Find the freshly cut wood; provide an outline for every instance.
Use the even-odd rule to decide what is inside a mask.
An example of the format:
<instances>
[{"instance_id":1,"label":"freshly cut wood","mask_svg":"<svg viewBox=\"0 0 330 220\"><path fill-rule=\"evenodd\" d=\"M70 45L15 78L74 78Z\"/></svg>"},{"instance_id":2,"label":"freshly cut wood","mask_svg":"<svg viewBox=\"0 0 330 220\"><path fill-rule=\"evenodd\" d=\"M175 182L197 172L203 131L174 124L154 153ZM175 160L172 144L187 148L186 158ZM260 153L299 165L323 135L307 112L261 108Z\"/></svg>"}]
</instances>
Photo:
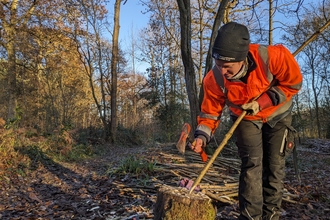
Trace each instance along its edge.
<instances>
[{"instance_id":1,"label":"freshly cut wood","mask_svg":"<svg viewBox=\"0 0 330 220\"><path fill-rule=\"evenodd\" d=\"M158 190L156 203L154 207L154 220L195 220L199 219L208 220L214 220L216 216L216 209L210 198L204 194L200 192L193 192L189 194L189 192L186 188L182 187L174 187L166 185L162 185Z\"/></svg>"}]
</instances>

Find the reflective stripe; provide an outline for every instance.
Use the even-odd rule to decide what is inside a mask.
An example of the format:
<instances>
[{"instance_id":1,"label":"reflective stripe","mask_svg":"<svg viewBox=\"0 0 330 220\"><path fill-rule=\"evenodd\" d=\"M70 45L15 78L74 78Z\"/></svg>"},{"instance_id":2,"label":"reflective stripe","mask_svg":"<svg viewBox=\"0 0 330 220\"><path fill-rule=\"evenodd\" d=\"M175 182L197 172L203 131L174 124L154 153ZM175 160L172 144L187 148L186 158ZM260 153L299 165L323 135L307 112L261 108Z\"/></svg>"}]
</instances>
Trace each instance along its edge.
<instances>
[{"instance_id":1,"label":"reflective stripe","mask_svg":"<svg viewBox=\"0 0 330 220\"><path fill-rule=\"evenodd\" d=\"M213 74L216 81L216 82L224 94L226 95L227 91L224 85L224 80L223 76L220 72L218 68L217 68L215 64L212 69Z\"/></svg>"},{"instance_id":2,"label":"reflective stripe","mask_svg":"<svg viewBox=\"0 0 330 220\"><path fill-rule=\"evenodd\" d=\"M279 120L283 119L283 118L291 112L293 106L293 102L291 98L290 100L284 103L281 107L277 108L275 112L266 119L269 126L273 128Z\"/></svg>"},{"instance_id":3,"label":"reflective stripe","mask_svg":"<svg viewBox=\"0 0 330 220\"><path fill-rule=\"evenodd\" d=\"M197 125L199 126L195 129L198 130L203 131L204 132L210 136L213 134L210 132L212 132L210 128L208 126L204 125Z\"/></svg>"},{"instance_id":4,"label":"reflective stripe","mask_svg":"<svg viewBox=\"0 0 330 220\"><path fill-rule=\"evenodd\" d=\"M293 89L300 90L302 86L302 81L301 83L294 85L288 86L288 87Z\"/></svg>"},{"instance_id":5,"label":"reflective stripe","mask_svg":"<svg viewBox=\"0 0 330 220\"><path fill-rule=\"evenodd\" d=\"M277 87L275 86L273 87L272 87L268 90L275 92L277 94L279 101L279 103L281 103L285 101L286 101L287 98L286 95L283 93L284 92Z\"/></svg>"},{"instance_id":6,"label":"reflective stripe","mask_svg":"<svg viewBox=\"0 0 330 220\"><path fill-rule=\"evenodd\" d=\"M214 65L212 69L213 74L217 84L220 88L225 96L226 96L227 96L227 92L228 92L224 85L224 80L223 76L220 72L218 68ZM225 97L225 101L227 106L235 108L241 109L241 107L237 105L236 105L228 100L227 97Z\"/></svg>"},{"instance_id":7,"label":"reflective stripe","mask_svg":"<svg viewBox=\"0 0 330 220\"><path fill-rule=\"evenodd\" d=\"M201 117L199 118L203 118L215 120L220 120L218 119L222 116L218 115L218 116L208 114L201 112L199 116Z\"/></svg>"},{"instance_id":8,"label":"reflective stripe","mask_svg":"<svg viewBox=\"0 0 330 220\"><path fill-rule=\"evenodd\" d=\"M264 71L263 71L266 76L266 77L270 84L271 83L273 82L274 77L272 73L270 71L268 63L268 51L267 46L263 45L259 45L258 50L259 55L261 58L263 62L261 62L262 67ZM222 74L221 74L219 69L218 69L215 64L212 69L213 74L216 81L216 82L224 94L226 97L228 92L224 85L224 79ZM233 103L225 97L226 103L229 107L238 108L236 109L241 109L241 107ZM281 96L283 94L285 96L279 89L280 93L279 96ZM276 93L278 94L279 92L277 91ZM281 99L280 99L281 101L283 100ZM283 102L285 100L284 98Z\"/></svg>"},{"instance_id":9,"label":"reflective stripe","mask_svg":"<svg viewBox=\"0 0 330 220\"><path fill-rule=\"evenodd\" d=\"M263 45L259 45L258 50L259 55L261 58L263 62L261 64L267 79L270 82L272 82L274 77L269 68L268 53L268 51L267 46Z\"/></svg>"}]
</instances>

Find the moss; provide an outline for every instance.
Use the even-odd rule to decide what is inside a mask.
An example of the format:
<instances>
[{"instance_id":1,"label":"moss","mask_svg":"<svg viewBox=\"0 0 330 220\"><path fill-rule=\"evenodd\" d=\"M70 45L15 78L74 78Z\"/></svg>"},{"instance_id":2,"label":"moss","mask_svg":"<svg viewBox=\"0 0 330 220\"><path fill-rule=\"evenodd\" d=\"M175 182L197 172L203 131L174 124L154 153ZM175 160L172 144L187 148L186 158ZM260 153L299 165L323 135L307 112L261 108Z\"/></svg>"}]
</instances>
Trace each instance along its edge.
<instances>
[{"instance_id":1,"label":"moss","mask_svg":"<svg viewBox=\"0 0 330 220\"><path fill-rule=\"evenodd\" d=\"M172 199L170 209L166 211L165 212L164 220L194 220L198 219L209 220L214 220L216 216L215 208L213 207L212 203L204 200L195 200L193 201L188 205L176 200Z\"/></svg>"},{"instance_id":2,"label":"moss","mask_svg":"<svg viewBox=\"0 0 330 220\"><path fill-rule=\"evenodd\" d=\"M191 193L185 188L178 187L174 187L163 185L158 191L157 199L156 203L154 207L155 220L195 220L199 219L208 220L214 220L216 216L216 210L212 203L212 200L201 192L195 193Z\"/></svg>"}]
</instances>

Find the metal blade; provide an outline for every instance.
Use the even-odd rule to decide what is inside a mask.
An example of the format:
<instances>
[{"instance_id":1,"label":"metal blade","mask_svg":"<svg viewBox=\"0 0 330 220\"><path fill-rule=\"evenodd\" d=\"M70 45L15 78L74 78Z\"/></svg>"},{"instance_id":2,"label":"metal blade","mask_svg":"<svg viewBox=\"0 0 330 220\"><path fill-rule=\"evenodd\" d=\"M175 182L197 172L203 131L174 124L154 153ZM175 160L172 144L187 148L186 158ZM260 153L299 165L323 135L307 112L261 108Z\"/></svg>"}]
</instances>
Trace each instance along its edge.
<instances>
[{"instance_id":1,"label":"metal blade","mask_svg":"<svg viewBox=\"0 0 330 220\"><path fill-rule=\"evenodd\" d=\"M187 143L187 139L189 135L190 129L190 125L187 123L185 123L182 128L181 134L179 139L176 145L176 146L180 153L184 154L185 152L186 145Z\"/></svg>"}]
</instances>

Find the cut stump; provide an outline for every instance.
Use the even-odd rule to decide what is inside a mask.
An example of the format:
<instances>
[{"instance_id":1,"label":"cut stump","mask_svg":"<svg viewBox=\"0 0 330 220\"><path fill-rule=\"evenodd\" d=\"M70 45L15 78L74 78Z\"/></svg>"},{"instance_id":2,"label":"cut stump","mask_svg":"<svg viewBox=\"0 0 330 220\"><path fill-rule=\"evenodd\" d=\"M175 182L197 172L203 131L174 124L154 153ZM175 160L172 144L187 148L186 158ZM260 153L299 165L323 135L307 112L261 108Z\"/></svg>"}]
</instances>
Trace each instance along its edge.
<instances>
[{"instance_id":1,"label":"cut stump","mask_svg":"<svg viewBox=\"0 0 330 220\"><path fill-rule=\"evenodd\" d=\"M204 194L200 192L193 192L189 194L189 190L185 188L181 187L174 187L166 185L162 185L158 190L156 203L154 207L154 220L210 220L214 220L216 216L216 209L212 202L210 198Z\"/></svg>"}]
</instances>

